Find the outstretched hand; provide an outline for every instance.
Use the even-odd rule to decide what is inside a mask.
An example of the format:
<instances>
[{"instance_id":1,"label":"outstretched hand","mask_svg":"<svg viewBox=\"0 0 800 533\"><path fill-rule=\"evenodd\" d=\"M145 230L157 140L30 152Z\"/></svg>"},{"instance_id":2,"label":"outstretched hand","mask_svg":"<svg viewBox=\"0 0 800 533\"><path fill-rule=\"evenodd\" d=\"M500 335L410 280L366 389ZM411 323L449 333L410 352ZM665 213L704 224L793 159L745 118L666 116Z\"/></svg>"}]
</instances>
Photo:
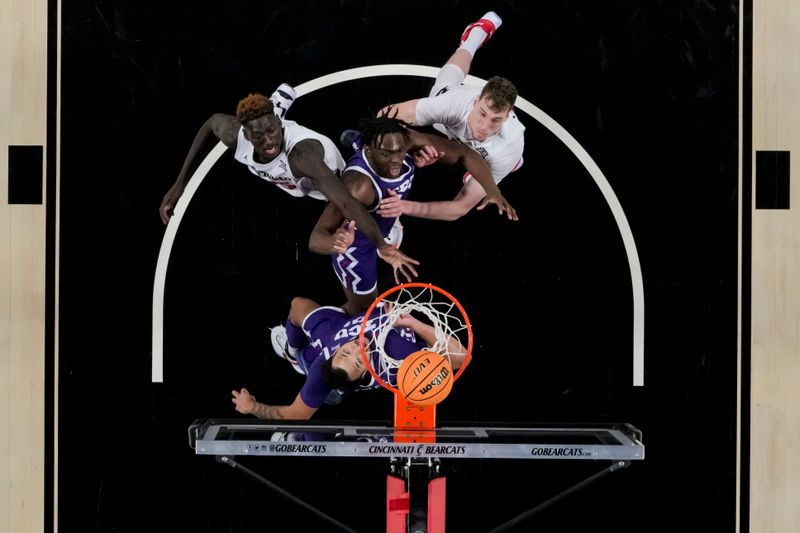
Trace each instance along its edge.
<instances>
[{"instance_id":1,"label":"outstretched hand","mask_svg":"<svg viewBox=\"0 0 800 533\"><path fill-rule=\"evenodd\" d=\"M417 278L418 274L414 267L415 265L419 265L418 261L407 256L394 245L383 244L378 251L378 255L384 260L392 266L394 275L395 282L398 284L402 283L400 280L400 274L402 274L407 282L412 282L412 276Z\"/></svg>"},{"instance_id":2,"label":"outstretched hand","mask_svg":"<svg viewBox=\"0 0 800 533\"><path fill-rule=\"evenodd\" d=\"M161 219L164 224L167 224L169 220L174 214L174 208L177 202L184 192L184 186L180 185L176 183L167 191L162 200L159 210L159 214Z\"/></svg>"},{"instance_id":3,"label":"outstretched hand","mask_svg":"<svg viewBox=\"0 0 800 533\"><path fill-rule=\"evenodd\" d=\"M235 405L235 410L243 414L251 414L257 405L256 397L250 394L246 388L242 388L238 393L236 390L231 391L233 397L231 400Z\"/></svg>"},{"instance_id":4,"label":"outstretched hand","mask_svg":"<svg viewBox=\"0 0 800 533\"><path fill-rule=\"evenodd\" d=\"M492 204L497 205L500 214L506 213L508 220L517 221L519 220L515 209L510 204L501 194L487 195L476 209L483 210L487 205Z\"/></svg>"}]
</instances>

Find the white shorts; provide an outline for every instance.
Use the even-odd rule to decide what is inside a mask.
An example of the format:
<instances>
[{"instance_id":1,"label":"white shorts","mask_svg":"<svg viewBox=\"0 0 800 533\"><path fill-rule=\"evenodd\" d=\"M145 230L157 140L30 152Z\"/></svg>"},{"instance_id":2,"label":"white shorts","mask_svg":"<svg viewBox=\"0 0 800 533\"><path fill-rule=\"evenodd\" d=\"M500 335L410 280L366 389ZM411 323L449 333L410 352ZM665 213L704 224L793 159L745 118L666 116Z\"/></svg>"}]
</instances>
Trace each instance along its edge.
<instances>
[{"instance_id":1,"label":"white shorts","mask_svg":"<svg viewBox=\"0 0 800 533\"><path fill-rule=\"evenodd\" d=\"M454 87L461 85L466 77L465 73L458 67L452 64L446 64L440 69L435 82L428 96L434 97Z\"/></svg>"}]
</instances>

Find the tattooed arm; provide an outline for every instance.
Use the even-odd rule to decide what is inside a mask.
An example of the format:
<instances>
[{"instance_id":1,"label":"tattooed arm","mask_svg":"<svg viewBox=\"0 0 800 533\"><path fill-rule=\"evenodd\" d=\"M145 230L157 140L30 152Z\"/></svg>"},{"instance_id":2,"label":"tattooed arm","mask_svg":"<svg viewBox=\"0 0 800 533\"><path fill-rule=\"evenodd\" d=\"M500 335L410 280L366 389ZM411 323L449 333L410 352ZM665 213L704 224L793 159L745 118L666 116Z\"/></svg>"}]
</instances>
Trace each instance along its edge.
<instances>
[{"instance_id":1,"label":"tattooed arm","mask_svg":"<svg viewBox=\"0 0 800 533\"><path fill-rule=\"evenodd\" d=\"M238 391L231 391L233 396L231 400L235 405L235 410L243 414L251 414L260 419L275 419L308 420L315 413L317 409L309 406L303 402L299 393L291 405L282 405L276 406L264 404L257 401L255 396L251 395L245 387Z\"/></svg>"}]
</instances>

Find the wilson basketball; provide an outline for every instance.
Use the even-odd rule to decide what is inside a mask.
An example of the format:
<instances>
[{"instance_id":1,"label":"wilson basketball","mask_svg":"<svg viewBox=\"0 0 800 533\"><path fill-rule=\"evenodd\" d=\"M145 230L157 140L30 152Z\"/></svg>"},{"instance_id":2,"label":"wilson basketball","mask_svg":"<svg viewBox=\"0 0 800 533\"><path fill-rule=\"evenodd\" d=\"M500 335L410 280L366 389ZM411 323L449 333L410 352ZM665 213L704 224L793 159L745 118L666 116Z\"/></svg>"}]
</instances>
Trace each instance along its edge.
<instances>
[{"instance_id":1,"label":"wilson basketball","mask_svg":"<svg viewBox=\"0 0 800 533\"><path fill-rule=\"evenodd\" d=\"M426 350L422 350L413 353L406 358L397 370L397 391L410 402L419 405L434 405L442 401L451 392L453 381L453 370L447 358L437 353Z\"/></svg>"}]
</instances>

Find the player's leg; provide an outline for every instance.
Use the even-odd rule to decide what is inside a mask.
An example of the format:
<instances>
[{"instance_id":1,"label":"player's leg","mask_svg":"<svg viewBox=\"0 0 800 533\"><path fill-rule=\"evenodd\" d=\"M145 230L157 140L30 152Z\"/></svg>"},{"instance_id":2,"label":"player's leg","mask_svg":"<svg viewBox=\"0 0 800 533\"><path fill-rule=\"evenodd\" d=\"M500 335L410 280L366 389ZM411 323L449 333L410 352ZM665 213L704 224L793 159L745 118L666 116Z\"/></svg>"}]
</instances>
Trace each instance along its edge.
<instances>
[{"instance_id":1,"label":"player's leg","mask_svg":"<svg viewBox=\"0 0 800 533\"><path fill-rule=\"evenodd\" d=\"M476 52L493 34L502 24L502 20L495 12L490 11L477 21L468 25L461 37L461 42L459 46L439 72L435 83L430 93L431 97L445 91L449 87L456 86L462 83L470 71L471 63Z\"/></svg>"},{"instance_id":2,"label":"player's leg","mask_svg":"<svg viewBox=\"0 0 800 533\"><path fill-rule=\"evenodd\" d=\"M301 364L301 353L308 345L308 338L300 325L305 317L320 306L315 302L306 298L296 297L291 301L289 315L284 324L271 328L270 339L274 352L279 356L290 362L298 373L306 374Z\"/></svg>"},{"instance_id":3,"label":"player's leg","mask_svg":"<svg viewBox=\"0 0 800 533\"><path fill-rule=\"evenodd\" d=\"M364 268L363 263L361 263L360 267L351 269L348 274L343 275L341 270L334 269L341 283L346 299L345 303L340 308L349 316L351 316L366 311L374 300L378 295L377 288L377 272L373 273L370 268ZM372 287L372 290L366 289L364 287Z\"/></svg>"},{"instance_id":4,"label":"player's leg","mask_svg":"<svg viewBox=\"0 0 800 533\"><path fill-rule=\"evenodd\" d=\"M372 244L357 238L357 243L346 252L332 256L332 265L335 273L341 284L348 301L342 307L349 316L366 310L377 295L377 251Z\"/></svg>"},{"instance_id":5,"label":"player's leg","mask_svg":"<svg viewBox=\"0 0 800 533\"><path fill-rule=\"evenodd\" d=\"M346 313L351 316L366 311L378 295L377 290L375 290L367 294L357 294L345 289L345 292L347 297L347 301L343 307Z\"/></svg>"}]
</instances>

